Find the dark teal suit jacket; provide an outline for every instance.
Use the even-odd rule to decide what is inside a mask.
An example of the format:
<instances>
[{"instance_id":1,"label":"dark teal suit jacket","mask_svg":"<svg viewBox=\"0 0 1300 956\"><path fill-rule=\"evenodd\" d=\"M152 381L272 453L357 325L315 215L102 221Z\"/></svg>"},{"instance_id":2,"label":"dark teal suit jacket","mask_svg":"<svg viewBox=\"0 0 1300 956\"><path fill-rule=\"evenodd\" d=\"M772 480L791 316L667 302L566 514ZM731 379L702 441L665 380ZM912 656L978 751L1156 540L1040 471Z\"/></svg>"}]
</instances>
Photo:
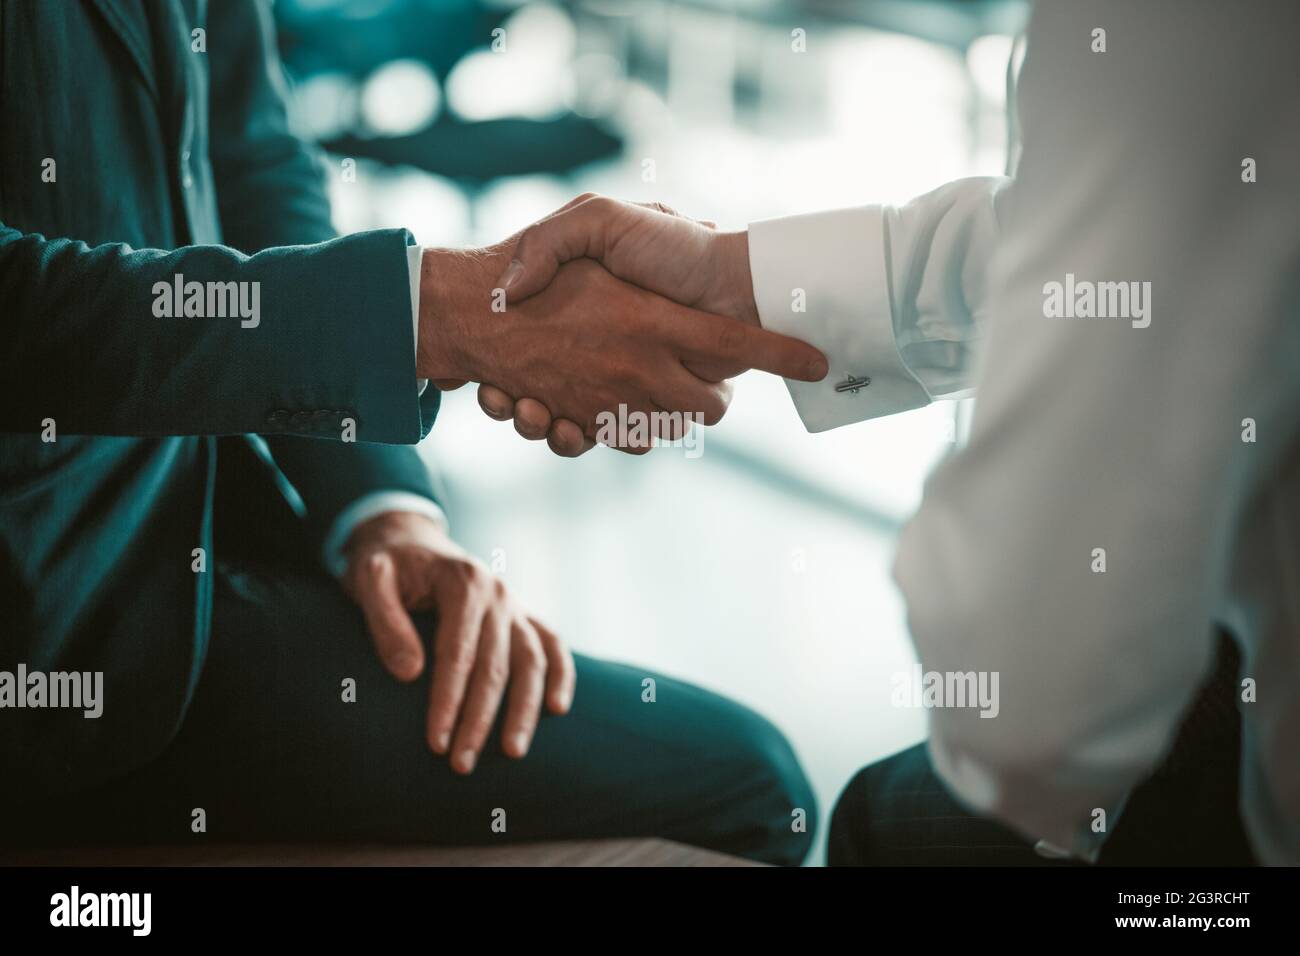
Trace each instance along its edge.
<instances>
[{"instance_id":1,"label":"dark teal suit jacket","mask_svg":"<svg viewBox=\"0 0 1300 956\"><path fill-rule=\"evenodd\" d=\"M426 434L437 411L437 389L417 395L404 229L334 238L319 160L288 131L269 8L248 0L0 0L0 426L0 670L104 671L104 716L86 720L79 711L0 709L0 782L30 794L85 786L153 758L175 734L201 670L210 630L213 560L212 509L218 436L262 433L284 478L297 489L318 539L342 508L366 492L392 488L432 496L428 476L411 445ZM237 318L156 317L154 285L180 273L187 281L260 282L260 323L245 329ZM191 571L193 548L207 550L207 573ZM357 444L340 441L346 417L355 420ZM204 30L205 52L194 51L196 29ZM41 437L52 419L57 441Z\"/></svg>"}]
</instances>

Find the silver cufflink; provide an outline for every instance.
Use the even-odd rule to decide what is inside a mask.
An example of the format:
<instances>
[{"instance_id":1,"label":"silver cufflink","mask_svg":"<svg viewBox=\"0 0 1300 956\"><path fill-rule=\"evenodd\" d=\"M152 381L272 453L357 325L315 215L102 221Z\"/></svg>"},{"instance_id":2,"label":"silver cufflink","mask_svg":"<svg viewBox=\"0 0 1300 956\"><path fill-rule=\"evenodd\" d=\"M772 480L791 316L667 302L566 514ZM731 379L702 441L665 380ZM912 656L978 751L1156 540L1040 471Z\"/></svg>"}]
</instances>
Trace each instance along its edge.
<instances>
[{"instance_id":1,"label":"silver cufflink","mask_svg":"<svg viewBox=\"0 0 1300 956\"><path fill-rule=\"evenodd\" d=\"M861 388L865 387L870 385L871 381L870 377L857 378L849 374L846 380L835 385L835 391L842 393L848 393L857 394Z\"/></svg>"}]
</instances>

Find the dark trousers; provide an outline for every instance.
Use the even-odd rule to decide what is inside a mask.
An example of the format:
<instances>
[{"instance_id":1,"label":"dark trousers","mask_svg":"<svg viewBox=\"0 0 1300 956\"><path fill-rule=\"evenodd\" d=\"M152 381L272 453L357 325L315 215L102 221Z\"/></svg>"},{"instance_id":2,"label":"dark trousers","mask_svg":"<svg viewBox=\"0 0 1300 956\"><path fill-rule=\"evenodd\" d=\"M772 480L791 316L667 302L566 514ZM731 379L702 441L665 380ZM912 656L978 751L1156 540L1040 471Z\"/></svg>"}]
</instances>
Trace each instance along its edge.
<instances>
[{"instance_id":1,"label":"dark trousers","mask_svg":"<svg viewBox=\"0 0 1300 956\"><path fill-rule=\"evenodd\" d=\"M1097 862L1104 865L1245 866L1255 862L1242 826L1238 804L1238 776L1240 756L1240 716L1236 708L1238 655L1235 643L1223 634L1214 671L1199 692L1182 723L1171 751L1153 775L1133 791ZM925 746L920 744L861 770L842 793L833 812L828 853L830 865L1075 865L1038 856L1032 843L998 822L972 814L951 796L932 768Z\"/></svg>"},{"instance_id":2,"label":"dark trousers","mask_svg":"<svg viewBox=\"0 0 1300 956\"><path fill-rule=\"evenodd\" d=\"M223 470L227 488L218 501L216 589L211 645L193 702L174 741L159 758L108 786L30 808L0 823L0 844L127 845L251 841L393 841L461 845L601 837L662 837L772 863L798 864L810 846L816 816L811 789L787 741L768 721L740 705L688 684L636 668L578 656L576 693L570 715L542 719L529 755L521 761L504 757L495 733L471 776L458 776L424 744L429 681L399 684L381 668L358 609L321 567L292 515L247 493ZM193 809L206 812L206 834L192 833ZM656 679L655 702L642 702L643 679ZM343 680L356 680L356 702L343 702ZM431 637L435 618L422 614L419 629ZM806 828L796 824L799 809L806 811Z\"/></svg>"}]
</instances>

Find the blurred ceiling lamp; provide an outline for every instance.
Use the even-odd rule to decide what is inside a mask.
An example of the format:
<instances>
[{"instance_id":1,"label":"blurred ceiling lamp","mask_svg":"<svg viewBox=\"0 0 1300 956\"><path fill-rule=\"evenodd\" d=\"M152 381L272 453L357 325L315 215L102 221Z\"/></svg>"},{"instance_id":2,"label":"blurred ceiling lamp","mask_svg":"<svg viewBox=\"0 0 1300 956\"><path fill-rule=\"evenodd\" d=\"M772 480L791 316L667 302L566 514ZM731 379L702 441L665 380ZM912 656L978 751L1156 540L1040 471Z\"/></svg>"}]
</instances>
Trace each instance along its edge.
<instances>
[{"instance_id":1,"label":"blurred ceiling lamp","mask_svg":"<svg viewBox=\"0 0 1300 956\"><path fill-rule=\"evenodd\" d=\"M357 125L358 109L358 91L352 78L342 72L322 72L310 76L296 83L293 88L292 115L295 130L309 140L322 141L333 139L353 129Z\"/></svg>"},{"instance_id":2,"label":"blurred ceiling lamp","mask_svg":"<svg viewBox=\"0 0 1300 956\"><path fill-rule=\"evenodd\" d=\"M489 49L470 53L460 60L446 78L447 105L456 115L467 120L490 120L509 116L543 119L563 113L571 100L572 78L571 62L576 44L574 23L567 11L550 4L529 4L512 15L489 41Z\"/></svg>"},{"instance_id":3,"label":"blurred ceiling lamp","mask_svg":"<svg viewBox=\"0 0 1300 956\"><path fill-rule=\"evenodd\" d=\"M403 59L389 62L373 71L363 84L360 96L360 135L397 137L419 132L433 123L441 107L441 93L436 76L427 64L419 60Z\"/></svg>"},{"instance_id":4,"label":"blurred ceiling lamp","mask_svg":"<svg viewBox=\"0 0 1300 956\"><path fill-rule=\"evenodd\" d=\"M625 88L625 78L622 64L612 55L601 53L589 53L578 56L573 62L572 69L573 83L565 105L580 115L590 118L605 116L614 111L622 101Z\"/></svg>"}]
</instances>

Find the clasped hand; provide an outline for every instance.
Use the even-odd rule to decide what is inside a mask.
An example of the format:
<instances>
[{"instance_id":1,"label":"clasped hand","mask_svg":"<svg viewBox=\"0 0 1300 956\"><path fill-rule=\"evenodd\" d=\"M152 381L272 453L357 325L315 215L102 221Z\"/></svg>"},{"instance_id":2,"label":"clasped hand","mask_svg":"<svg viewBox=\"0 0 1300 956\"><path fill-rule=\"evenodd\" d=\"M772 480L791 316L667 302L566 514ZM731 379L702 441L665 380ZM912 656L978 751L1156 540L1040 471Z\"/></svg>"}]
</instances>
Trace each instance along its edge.
<instances>
[{"instance_id":1,"label":"clasped hand","mask_svg":"<svg viewBox=\"0 0 1300 956\"><path fill-rule=\"evenodd\" d=\"M666 211L584 195L515 238L481 251L426 250L422 264L417 373L445 389L473 381L483 384L479 400L493 417L513 418L525 438L547 437L557 454L577 455L593 445L601 412L619 414L620 407L676 429L693 418L711 425L721 419L731 398L730 377L751 367L801 381L818 381L828 373L826 359L818 350L800 341L760 328L753 308L743 234L724 234ZM643 453L649 444L620 449ZM650 436L671 440L682 436L670 433Z\"/></svg>"}]
</instances>

